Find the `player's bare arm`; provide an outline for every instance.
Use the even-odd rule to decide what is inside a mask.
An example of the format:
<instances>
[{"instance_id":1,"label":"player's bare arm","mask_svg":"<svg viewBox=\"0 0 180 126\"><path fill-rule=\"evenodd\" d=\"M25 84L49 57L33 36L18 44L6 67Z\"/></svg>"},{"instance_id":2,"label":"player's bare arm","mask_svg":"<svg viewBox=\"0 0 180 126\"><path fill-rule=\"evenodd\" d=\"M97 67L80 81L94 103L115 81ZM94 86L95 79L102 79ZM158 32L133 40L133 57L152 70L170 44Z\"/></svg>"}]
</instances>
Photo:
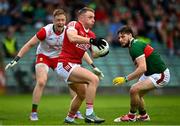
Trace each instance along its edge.
<instances>
[{"instance_id":1,"label":"player's bare arm","mask_svg":"<svg viewBox=\"0 0 180 126\"><path fill-rule=\"evenodd\" d=\"M83 58L87 63L87 64L91 65L93 62L91 58L87 52L85 52Z\"/></svg>"},{"instance_id":2,"label":"player's bare arm","mask_svg":"<svg viewBox=\"0 0 180 126\"><path fill-rule=\"evenodd\" d=\"M92 38L89 38L78 35L77 31L75 29L71 28L69 29L67 29L66 33L67 31L67 36L70 41L70 42L75 43L84 44L88 44L89 43L96 46L100 49L103 49L106 44L103 39L104 38L94 38L96 39Z\"/></svg>"},{"instance_id":3,"label":"player's bare arm","mask_svg":"<svg viewBox=\"0 0 180 126\"><path fill-rule=\"evenodd\" d=\"M136 70L127 76L128 81L133 80L139 77L144 73L145 73L147 69L146 64L145 56L143 55L141 56L137 58L136 57L135 63L136 61L136 66L137 66Z\"/></svg>"},{"instance_id":4,"label":"player's bare arm","mask_svg":"<svg viewBox=\"0 0 180 126\"><path fill-rule=\"evenodd\" d=\"M99 68L94 65L92 60L88 53L86 51L83 56L83 58L86 62L87 64L91 65L91 66L93 70L91 71L98 76L101 81L104 77L104 74L103 73Z\"/></svg>"},{"instance_id":5,"label":"player's bare arm","mask_svg":"<svg viewBox=\"0 0 180 126\"><path fill-rule=\"evenodd\" d=\"M17 63L22 56L23 58L23 55L29 51L38 41L38 38L36 36L36 35L30 39L20 50L17 55L11 62L6 65L5 70L6 70L11 67L12 67L17 64Z\"/></svg>"},{"instance_id":6,"label":"player's bare arm","mask_svg":"<svg viewBox=\"0 0 180 126\"><path fill-rule=\"evenodd\" d=\"M25 45L21 48L17 55L17 56L21 57L25 56L23 55L26 54L33 46L37 44L39 40L36 36L35 34Z\"/></svg>"},{"instance_id":7,"label":"player's bare arm","mask_svg":"<svg viewBox=\"0 0 180 126\"><path fill-rule=\"evenodd\" d=\"M78 35L76 30L74 29L68 29L67 32L68 39L71 41L69 42L82 44L85 43L89 43L90 42L90 38L85 37Z\"/></svg>"}]
</instances>

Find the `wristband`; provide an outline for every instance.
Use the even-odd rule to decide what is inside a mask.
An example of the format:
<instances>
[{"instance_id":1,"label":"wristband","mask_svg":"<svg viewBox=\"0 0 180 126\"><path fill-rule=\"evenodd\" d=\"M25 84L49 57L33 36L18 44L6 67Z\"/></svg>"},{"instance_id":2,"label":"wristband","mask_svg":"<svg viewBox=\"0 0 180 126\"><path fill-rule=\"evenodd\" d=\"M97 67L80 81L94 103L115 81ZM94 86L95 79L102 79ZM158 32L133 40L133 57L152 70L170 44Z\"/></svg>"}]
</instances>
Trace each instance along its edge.
<instances>
[{"instance_id":1,"label":"wristband","mask_svg":"<svg viewBox=\"0 0 180 126\"><path fill-rule=\"evenodd\" d=\"M92 38L90 38L89 43L93 44L94 43L94 39Z\"/></svg>"},{"instance_id":2,"label":"wristband","mask_svg":"<svg viewBox=\"0 0 180 126\"><path fill-rule=\"evenodd\" d=\"M125 82L128 82L128 76L123 77L125 78Z\"/></svg>"},{"instance_id":3,"label":"wristband","mask_svg":"<svg viewBox=\"0 0 180 126\"><path fill-rule=\"evenodd\" d=\"M89 64L94 68L97 67L92 63L93 64Z\"/></svg>"},{"instance_id":4,"label":"wristband","mask_svg":"<svg viewBox=\"0 0 180 126\"><path fill-rule=\"evenodd\" d=\"M18 56L17 55L14 59L15 62L16 60L16 62L21 58Z\"/></svg>"}]
</instances>

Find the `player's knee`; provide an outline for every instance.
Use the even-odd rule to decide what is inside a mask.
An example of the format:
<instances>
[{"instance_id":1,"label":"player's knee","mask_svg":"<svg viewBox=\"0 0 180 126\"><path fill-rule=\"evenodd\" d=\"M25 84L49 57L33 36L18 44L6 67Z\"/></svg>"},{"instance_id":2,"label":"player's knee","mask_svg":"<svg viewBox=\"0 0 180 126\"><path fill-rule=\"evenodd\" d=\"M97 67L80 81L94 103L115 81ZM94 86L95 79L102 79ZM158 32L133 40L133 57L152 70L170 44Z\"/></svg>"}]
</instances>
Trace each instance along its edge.
<instances>
[{"instance_id":1,"label":"player's knee","mask_svg":"<svg viewBox=\"0 0 180 126\"><path fill-rule=\"evenodd\" d=\"M44 79L39 79L38 78L37 83L39 87L44 87L46 83L46 80Z\"/></svg>"},{"instance_id":2,"label":"player's knee","mask_svg":"<svg viewBox=\"0 0 180 126\"><path fill-rule=\"evenodd\" d=\"M134 86L133 85L130 89L130 95L133 95L138 93L139 91L138 87Z\"/></svg>"},{"instance_id":3,"label":"player's knee","mask_svg":"<svg viewBox=\"0 0 180 126\"><path fill-rule=\"evenodd\" d=\"M94 76L91 80L94 85L97 86L98 86L99 82L99 78L96 76Z\"/></svg>"},{"instance_id":4,"label":"player's knee","mask_svg":"<svg viewBox=\"0 0 180 126\"><path fill-rule=\"evenodd\" d=\"M85 96L85 91L84 93L82 92L83 93L79 95L80 100L83 101L84 100L86 95Z\"/></svg>"}]
</instances>

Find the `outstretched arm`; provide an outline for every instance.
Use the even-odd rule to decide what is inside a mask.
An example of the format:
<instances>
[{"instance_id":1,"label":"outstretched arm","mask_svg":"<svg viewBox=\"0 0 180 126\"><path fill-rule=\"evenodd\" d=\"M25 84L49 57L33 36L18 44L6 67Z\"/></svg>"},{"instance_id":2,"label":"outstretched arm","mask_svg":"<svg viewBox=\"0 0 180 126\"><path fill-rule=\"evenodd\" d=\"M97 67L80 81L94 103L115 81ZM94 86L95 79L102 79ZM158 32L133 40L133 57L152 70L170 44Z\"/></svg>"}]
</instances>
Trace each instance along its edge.
<instances>
[{"instance_id":1,"label":"outstretched arm","mask_svg":"<svg viewBox=\"0 0 180 126\"><path fill-rule=\"evenodd\" d=\"M25 45L21 48L17 55L19 57L23 57L33 46L37 44L39 40L36 36L35 34Z\"/></svg>"},{"instance_id":2,"label":"outstretched arm","mask_svg":"<svg viewBox=\"0 0 180 126\"><path fill-rule=\"evenodd\" d=\"M146 64L146 60L144 54L142 57L141 55L138 59L137 57L135 61L137 65L137 67L134 72L133 72L127 76L128 81L134 80L135 79L139 77L145 72L146 72L147 69Z\"/></svg>"},{"instance_id":3,"label":"outstretched arm","mask_svg":"<svg viewBox=\"0 0 180 126\"><path fill-rule=\"evenodd\" d=\"M11 62L6 65L5 70L6 70L11 67L12 67L17 64L18 60L26 54L24 53L27 53L38 41L38 37L37 39L36 35L34 35L20 50L17 55Z\"/></svg>"},{"instance_id":4,"label":"outstretched arm","mask_svg":"<svg viewBox=\"0 0 180 126\"><path fill-rule=\"evenodd\" d=\"M142 56L141 56L137 58L136 59L135 61L137 65L137 67L134 72L130 73L129 75L125 77L120 77L122 76L114 78L113 80L113 84L116 85L121 85L128 81L134 80L135 79L139 77L144 73L145 73L147 69L145 57L143 54Z\"/></svg>"}]
</instances>

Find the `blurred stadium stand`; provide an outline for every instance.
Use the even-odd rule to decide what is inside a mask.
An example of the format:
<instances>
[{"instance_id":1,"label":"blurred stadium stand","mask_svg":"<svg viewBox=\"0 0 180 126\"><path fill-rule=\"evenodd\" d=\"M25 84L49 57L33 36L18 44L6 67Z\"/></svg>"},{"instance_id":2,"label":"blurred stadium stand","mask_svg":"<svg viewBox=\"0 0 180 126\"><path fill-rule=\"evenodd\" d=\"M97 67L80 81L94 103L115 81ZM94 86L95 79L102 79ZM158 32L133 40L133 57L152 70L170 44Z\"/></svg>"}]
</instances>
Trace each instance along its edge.
<instances>
[{"instance_id":1,"label":"blurred stadium stand","mask_svg":"<svg viewBox=\"0 0 180 126\"><path fill-rule=\"evenodd\" d=\"M99 58L94 60L95 64L102 70L105 76L105 78L101 81L100 86L103 87L108 87L112 86L112 79L117 76L120 75L126 75L133 71L134 70L134 66L127 49L120 48L116 47L110 47L110 53L105 57ZM171 74L171 80L169 85L167 86L172 87L179 87L180 85L180 59L178 56L174 56L170 57L166 55L166 51L161 44L157 43L152 43L152 44L160 53L163 59L164 59L168 66L170 70ZM36 47L34 47L31 51L24 56L13 70L14 70L19 66L23 71L27 71L29 73L28 74L25 78L25 82L29 85L33 87L35 83L33 80L32 75L33 74L32 69L33 62L35 61L35 57ZM50 70L49 74L49 78L47 86L58 90L58 88L66 87L66 86L63 81L59 79L56 73L51 70ZM22 47L27 40L27 38L30 38L35 32L35 30L30 27L27 27L27 32L23 33L16 33L16 35L18 43L18 48ZM15 80L14 79L12 70L7 70L9 71L6 71L7 82L7 86L10 87L14 87L17 85ZM87 69L91 69L90 67L86 65L87 64L83 62L83 66L89 68ZM9 59L5 59L5 64L6 64L11 61ZM123 86L130 86L134 81L130 82L129 83L129 84ZM3 34L0 34L0 39L2 38Z\"/></svg>"},{"instance_id":2,"label":"blurred stadium stand","mask_svg":"<svg viewBox=\"0 0 180 126\"><path fill-rule=\"evenodd\" d=\"M123 25L127 24L131 26L136 33L142 37L146 37L146 40L152 40L152 46L158 50L170 69L171 75L171 79L170 84L166 87L175 89L180 88L180 42L180 0L154 0L150 1L146 0L98 0L46 0L37 1L33 0L2 0L0 3L0 41L4 38L6 32L9 26L13 25L17 31L15 35L17 39L19 49L24 45L26 41L32 37L40 27L51 22L52 22L52 14L53 10L57 8L61 8L65 9L68 14L68 20L74 20L76 15L76 11L86 5L94 9L95 9L96 22L95 26L93 30L96 34L97 37L102 37L106 39L111 44L110 53L106 57L95 59L95 63L103 72L105 76L104 80L101 80L100 87L107 88L112 88L112 80L115 76L122 75L126 75L134 70L134 66L127 49L118 48L115 39L117 29ZM35 83L33 75L33 64L35 60L36 47L35 47L21 59L17 66L10 70L6 71L7 87L14 88L18 90L17 85L17 81L15 80L13 71L16 71L19 67L22 71L26 71L22 77L27 85L28 84L32 89ZM58 78L56 73L51 70L50 69L47 87L49 87L45 89L52 89L58 91L64 90L66 86L63 81ZM132 81L122 87L128 88L136 81ZM5 64L9 63L12 59L5 59ZM85 63L82 64L90 69ZM124 90L119 88L120 92Z\"/></svg>"}]
</instances>

